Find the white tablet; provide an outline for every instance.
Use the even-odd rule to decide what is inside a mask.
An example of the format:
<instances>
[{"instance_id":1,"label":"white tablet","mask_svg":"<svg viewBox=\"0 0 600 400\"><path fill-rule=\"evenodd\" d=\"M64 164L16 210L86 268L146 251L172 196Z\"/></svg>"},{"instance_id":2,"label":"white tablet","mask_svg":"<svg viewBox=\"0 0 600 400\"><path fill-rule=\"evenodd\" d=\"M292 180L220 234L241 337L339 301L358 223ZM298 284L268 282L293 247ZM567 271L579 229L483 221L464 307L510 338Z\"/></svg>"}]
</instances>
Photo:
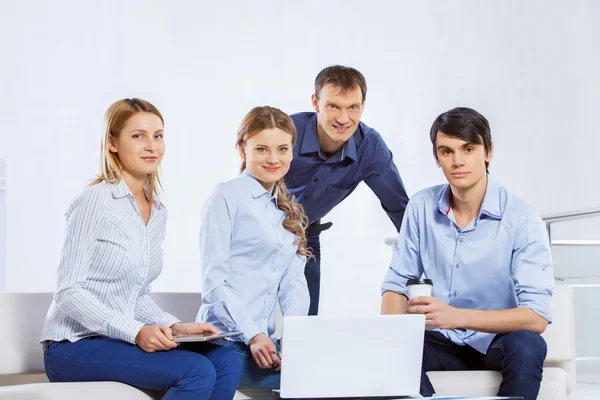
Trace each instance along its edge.
<instances>
[{"instance_id":1,"label":"white tablet","mask_svg":"<svg viewBox=\"0 0 600 400\"><path fill-rule=\"evenodd\" d=\"M174 336L173 341L178 343L189 342L203 342L215 340L221 338L239 336L243 334L242 332L222 332L224 333L214 334L207 333L201 334L194 334Z\"/></svg>"}]
</instances>

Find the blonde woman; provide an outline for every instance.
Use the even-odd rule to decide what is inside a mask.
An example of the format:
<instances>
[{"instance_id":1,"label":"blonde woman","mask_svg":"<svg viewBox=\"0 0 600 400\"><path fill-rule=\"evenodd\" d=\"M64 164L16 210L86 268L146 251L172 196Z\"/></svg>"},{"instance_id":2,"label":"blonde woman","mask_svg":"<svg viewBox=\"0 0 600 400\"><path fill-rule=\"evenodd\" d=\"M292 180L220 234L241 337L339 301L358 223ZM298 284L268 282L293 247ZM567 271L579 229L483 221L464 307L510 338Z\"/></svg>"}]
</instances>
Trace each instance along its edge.
<instances>
[{"instance_id":1,"label":"blonde woman","mask_svg":"<svg viewBox=\"0 0 600 400\"><path fill-rule=\"evenodd\" d=\"M304 271L306 258L310 253L306 246L305 228L307 223L302 206L295 203L288 193L283 178L289 169L292 158L292 148L296 141L296 130L290 117L278 109L266 106L252 109L245 117L238 131L237 144L242 162L240 177L218 185L202 210L200 242L204 281L202 303L197 319L209 322L224 331L241 331L244 335L228 340L220 340L219 343L236 351L242 360L243 369L240 386L254 389L271 390L279 387L280 375L280 357L273 334L275 329L275 307L278 299L283 315L308 315L309 297Z\"/></svg>"},{"instance_id":2,"label":"blonde woman","mask_svg":"<svg viewBox=\"0 0 600 400\"><path fill-rule=\"evenodd\" d=\"M156 195L160 184L158 169L165 150L163 117L153 105L143 100L134 98L116 101L106 112L107 127L102 148L102 168L99 176L72 204L67 212L66 236L58 270L57 290L47 316L42 335L46 373L51 382L99 381L117 381L146 389L166 391L163 399L178 400L195 399L233 399L241 370L239 358L230 350L213 344L194 347L193 351L177 348L172 335L218 331L212 325L201 323L183 323L173 316L161 310L151 299L149 293L151 282L158 277L162 268L162 241L164 237L167 212Z\"/></svg>"}]
</instances>

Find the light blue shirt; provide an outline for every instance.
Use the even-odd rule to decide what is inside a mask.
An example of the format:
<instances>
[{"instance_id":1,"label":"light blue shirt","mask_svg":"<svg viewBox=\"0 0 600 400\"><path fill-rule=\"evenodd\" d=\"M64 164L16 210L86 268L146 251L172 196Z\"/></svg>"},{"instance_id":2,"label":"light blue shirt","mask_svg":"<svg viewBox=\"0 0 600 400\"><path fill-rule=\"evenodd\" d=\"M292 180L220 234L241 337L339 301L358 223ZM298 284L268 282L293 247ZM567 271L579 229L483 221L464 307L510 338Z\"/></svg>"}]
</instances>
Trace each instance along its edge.
<instances>
[{"instance_id":1,"label":"light blue shirt","mask_svg":"<svg viewBox=\"0 0 600 400\"><path fill-rule=\"evenodd\" d=\"M306 258L297 254L298 246L294 244L295 235L283 228L284 212L277 207L276 192L272 197L259 182L245 170L240 177L218 185L202 210L200 233L200 246L204 280L202 301L197 320L210 323L223 331L242 331L244 336L232 339L247 342L260 332L270 336L275 332L275 307L278 299L283 315L304 316L308 314L309 296L304 271Z\"/></svg>"},{"instance_id":2,"label":"light blue shirt","mask_svg":"<svg viewBox=\"0 0 600 400\"><path fill-rule=\"evenodd\" d=\"M554 285L551 253L547 231L541 218L520 199L489 179L479 215L461 231L451 215L450 199L451 191L448 184L425 189L414 195L408 205L390 267L382 287L382 292L391 291L407 295L406 280L423 276L433 280L433 296L457 308L488 310L500 310L520 307L529 308L551 322L550 301ZM468 345L485 354L495 334L459 329L447 330L436 329L457 345Z\"/></svg>"},{"instance_id":3,"label":"light blue shirt","mask_svg":"<svg viewBox=\"0 0 600 400\"><path fill-rule=\"evenodd\" d=\"M168 327L180 321L175 317L162 311L149 296L151 282L158 277L162 269L163 252L161 246L165 233L167 210L157 199L153 199L149 223L145 225L134 198L125 182L115 184L102 182L85 189L83 193L75 199L66 214L67 220L65 239L57 274L57 288L44 325L41 340L68 340L73 342L86 337L100 335L118 339L134 344L136 335L144 325L163 325Z\"/></svg>"}]
</instances>

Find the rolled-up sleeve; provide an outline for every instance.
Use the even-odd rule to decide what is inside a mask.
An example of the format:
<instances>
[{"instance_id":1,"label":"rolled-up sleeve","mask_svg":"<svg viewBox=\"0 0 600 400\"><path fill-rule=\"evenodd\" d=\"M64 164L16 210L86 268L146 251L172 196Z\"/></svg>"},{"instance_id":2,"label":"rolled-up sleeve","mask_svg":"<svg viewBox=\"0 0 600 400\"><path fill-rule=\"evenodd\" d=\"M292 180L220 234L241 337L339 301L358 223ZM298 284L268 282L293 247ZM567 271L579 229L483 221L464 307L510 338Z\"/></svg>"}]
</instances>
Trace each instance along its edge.
<instances>
[{"instance_id":1,"label":"rolled-up sleeve","mask_svg":"<svg viewBox=\"0 0 600 400\"><path fill-rule=\"evenodd\" d=\"M530 213L520 226L516 236L511 268L518 303L518 307L531 309L551 323L551 298L554 286L553 269L550 245L547 231L541 218L534 213Z\"/></svg>"},{"instance_id":2,"label":"rolled-up sleeve","mask_svg":"<svg viewBox=\"0 0 600 400\"><path fill-rule=\"evenodd\" d=\"M419 221L416 207L412 199L408 204L406 211L398 237L398 241L395 247L391 263L381 289L382 294L387 291L395 292L407 296L407 290L406 283L408 279L419 278L423 273L423 266L420 253Z\"/></svg>"}]
</instances>

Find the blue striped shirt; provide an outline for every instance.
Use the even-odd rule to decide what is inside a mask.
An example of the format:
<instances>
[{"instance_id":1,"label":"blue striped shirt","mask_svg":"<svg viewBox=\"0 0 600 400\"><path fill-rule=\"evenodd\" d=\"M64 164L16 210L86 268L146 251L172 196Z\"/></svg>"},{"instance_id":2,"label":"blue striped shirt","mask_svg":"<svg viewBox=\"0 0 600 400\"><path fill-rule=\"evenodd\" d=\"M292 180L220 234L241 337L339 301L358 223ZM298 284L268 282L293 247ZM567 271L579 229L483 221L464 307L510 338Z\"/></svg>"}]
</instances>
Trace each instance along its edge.
<instances>
[{"instance_id":1,"label":"blue striped shirt","mask_svg":"<svg viewBox=\"0 0 600 400\"><path fill-rule=\"evenodd\" d=\"M261 333L271 336L275 330L275 307L278 299L283 315L297 315L304 316L308 314L309 296L304 271L306 258L297 254L298 246L294 245L295 235L285 229L282 224L284 213L277 207L276 194L271 196L257 180L245 171L238 178L219 184L203 208L201 220L200 237L201 260L204 278L202 304L197 319L214 325L222 331L242 331L244 336L233 339L247 343L254 336Z\"/></svg>"},{"instance_id":2,"label":"blue striped shirt","mask_svg":"<svg viewBox=\"0 0 600 400\"><path fill-rule=\"evenodd\" d=\"M531 309L551 323L550 301L554 285L551 252L546 229L542 219L518 197L510 193L503 187L488 179L487 187L478 216L462 230L458 227L451 212L450 199L451 191L448 184L425 189L415 194L409 202L399 235L393 259L382 287L382 292L391 291L407 295L406 280L425 276L433 281L433 296L454 307L483 310L501 310L519 307ZM457 345L468 345L485 354L495 335L463 329L436 329Z\"/></svg>"},{"instance_id":3,"label":"blue striped shirt","mask_svg":"<svg viewBox=\"0 0 600 400\"><path fill-rule=\"evenodd\" d=\"M161 273L163 252L161 246L164 237L167 212L157 199L153 199L150 219L146 227L134 198L125 182L116 184L101 183L88 188L74 201L66 213L67 223L65 240L58 269L57 290L47 315L41 340L68 340L73 342L86 337L99 335L119 339L133 343L138 332L145 325L159 325L170 326L180 320L162 311L150 298L150 284Z\"/></svg>"}]
</instances>

